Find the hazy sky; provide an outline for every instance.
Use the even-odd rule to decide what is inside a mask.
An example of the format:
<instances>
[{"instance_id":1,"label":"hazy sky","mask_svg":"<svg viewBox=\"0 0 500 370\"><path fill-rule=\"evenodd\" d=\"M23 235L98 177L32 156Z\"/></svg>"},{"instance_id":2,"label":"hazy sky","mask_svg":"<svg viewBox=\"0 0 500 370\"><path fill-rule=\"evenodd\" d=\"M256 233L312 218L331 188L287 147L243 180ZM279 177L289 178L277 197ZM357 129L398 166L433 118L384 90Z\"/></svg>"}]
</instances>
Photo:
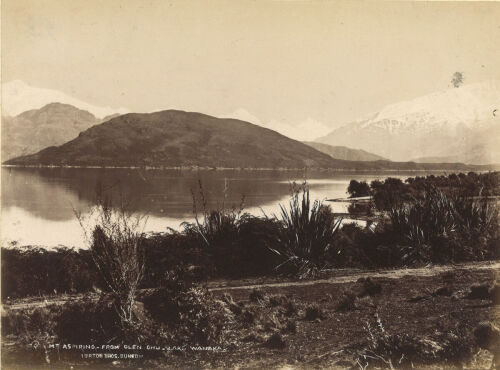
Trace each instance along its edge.
<instances>
[{"instance_id":1,"label":"hazy sky","mask_svg":"<svg viewBox=\"0 0 500 370\"><path fill-rule=\"evenodd\" d=\"M331 126L348 121L388 104L449 87L453 71L464 72L466 83L500 78L500 3L411 2L311 1L243 1L53 0L2 0L2 81L20 79L34 86L59 90L96 105L126 107L134 111L148 111L172 107L218 115L244 108L262 120L276 119L295 124L310 117Z\"/></svg>"}]
</instances>

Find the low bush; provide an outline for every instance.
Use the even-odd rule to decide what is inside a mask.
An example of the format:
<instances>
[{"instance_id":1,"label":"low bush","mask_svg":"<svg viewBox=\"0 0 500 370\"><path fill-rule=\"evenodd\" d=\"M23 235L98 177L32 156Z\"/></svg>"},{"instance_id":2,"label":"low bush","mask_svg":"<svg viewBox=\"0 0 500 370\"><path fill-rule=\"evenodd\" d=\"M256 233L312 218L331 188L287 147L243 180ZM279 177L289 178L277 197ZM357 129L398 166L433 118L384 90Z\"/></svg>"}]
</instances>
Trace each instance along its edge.
<instances>
[{"instance_id":1,"label":"low bush","mask_svg":"<svg viewBox=\"0 0 500 370\"><path fill-rule=\"evenodd\" d=\"M500 285L496 282L490 283L486 282L486 283L471 285L469 292L465 298L472 299L491 300L495 304L500 304Z\"/></svg>"},{"instance_id":2,"label":"low bush","mask_svg":"<svg viewBox=\"0 0 500 370\"><path fill-rule=\"evenodd\" d=\"M344 290L341 294L338 302L336 308L339 311L348 311L352 310L356 308L356 300L357 298L355 293L351 291L347 290Z\"/></svg>"},{"instance_id":3,"label":"low bush","mask_svg":"<svg viewBox=\"0 0 500 370\"><path fill-rule=\"evenodd\" d=\"M4 315L2 315L1 325L2 337L4 338L9 335L14 335L19 338L20 343L30 344L36 341L41 343L46 342L55 335L56 316L52 309L53 305L46 307L24 308L13 311L9 311Z\"/></svg>"},{"instance_id":4,"label":"low bush","mask_svg":"<svg viewBox=\"0 0 500 370\"><path fill-rule=\"evenodd\" d=\"M213 275L231 277L253 276L270 273L279 260L271 251L276 245L279 225L276 220L265 217L256 217L244 212L244 196L238 207L227 208L224 202L215 209L208 209L201 181L199 187L199 198L193 192L193 201L195 217L195 222L183 224L184 229L182 235L196 241L196 245L203 253L207 255L213 268Z\"/></svg>"},{"instance_id":5,"label":"low bush","mask_svg":"<svg viewBox=\"0 0 500 370\"><path fill-rule=\"evenodd\" d=\"M489 321L480 322L474 329L473 334L474 340L476 345L483 349L490 351L494 356L492 366L498 365L500 358L500 329L496 325Z\"/></svg>"},{"instance_id":6,"label":"low bush","mask_svg":"<svg viewBox=\"0 0 500 370\"><path fill-rule=\"evenodd\" d=\"M58 294L87 292L95 287L102 287L103 283L100 278L88 250L76 250L62 247L51 250L37 247L25 247L21 248L1 248L1 270L2 300L9 298L18 298L28 296L42 296Z\"/></svg>"},{"instance_id":7,"label":"low bush","mask_svg":"<svg viewBox=\"0 0 500 370\"><path fill-rule=\"evenodd\" d=\"M100 297L86 296L82 299L75 302L69 302L57 308L55 333L60 341L66 343L104 343L113 338L117 341L132 339L124 337L126 334L119 316L117 312L113 298L108 295L101 295Z\"/></svg>"},{"instance_id":8,"label":"low bush","mask_svg":"<svg viewBox=\"0 0 500 370\"><path fill-rule=\"evenodd\" d=\"M246 214L236 216L231 210L229 214L223 210L210 212L203 224L197 223L184 224L183 236L195 240L197 249L207 257L209 265L214 268L208 273L213 276L223 276L233 278L247 276L254 276L271 273L279 260L271 250L276 248L277 238L279 227L278 223L272 219L256 217Z\"/></svg>"},{"instance_id":9,"label":"low bush","mask_svg":"<svg viewBox=\"0 0 500 370\"><path fill-rule=\"evenodd\" d=\"M217 299L205 288L192 288L187 291L182 293L177 297L178 314L174 328L175 334L174 340L183 343L187 343L204 346L211 345L219 345L225 341L228 326L233 319L233 314L223 302Z\"/></svg>"},{"instance_id":10,"label":"low bush","mask_svg":"<svg viewBox=\"0 0 500 370\"><path fill-rule=\"evenodd\" d=\"M298 310L294 301L292 300L290 300L283 304L284 311L283 312L285 316L289 317L293 316L297 314Z\"/></svg>"},{"instance_id":11,"label":"low bush","mask_svg":"<svg viewBox=\"0 0 500 370\"><path fill-rule=\"evenodd\" d=\"M281 204L281 227L278 232L278 244L273 250L283 261L277 268L287 269L302 276L310 275L326 266L335 254L335 241L342 219L336 218L330 208L317 200L311 203L308 189L304 187L295 191L287 208Z\"/></svg>"},{"instance_id":12,"label":"low bush","mask_svg":"<svg viewBox=\"0 0 500 370\"><path fill-rule=\"evenodd\" d=\"M356 360L359 366L363 368L370 366L390 369L401 368L413 368L424 365L448 363L452 367L460 367L471 359L478 349L470 329L463 326L444 333L440 332L432 338L420 337L407 333L392 333L387 331L379 317L375 313L375 322L371 324L367 321L365 328L367 335L367 344Z\"/></svg>"},{"instance_id":13,"label":"low bush","mask_svg":"<svg viewBox=\"0 0 500 370\"><path fill-rule=\"evenodd\" d=\"M283 349L286 347L286 343L283 337L278 333L274 333L266 340L265 345L265 346L272 349Z\"/></svg>"},{"instance_id":14,"label":"low bush","mask_svg":"<svg viewBox=\"0 0 500 370\"><path fill-rule=\"evenodd\" d=\"M481 299L485 300L490 299L490 284L488 283L484 283L482 284L476 284L471 286L469 292L467 296L468 299Z\"/></svg>"},{"instance_id":15,"label":"low bush","mask_svg":"<svg viewBox=\"0 0 500 370\"><path fill-rule=\"evenodd\" d=\"M358 283L362 283L362 287L360 292L357 296L361 298L367 296L372 296L377 295L382 293L382 286L379 282L375 282L372 278L368 277L369 278L364 278L358 279Z\"/></svg>"},{"instance_id":16,"label":"low bush","mask_svg":"<svg viewBox=\"0 0 500 370\"><path fill-rule=\"evenodd\" d=\"M268 298L269 304L272 307L274 307L286 304L288 301L288 297L287 297L284 295L273 295Z\"/></svg>"},{"instance_id":17,"label":"low bush","mask_svg":"<svg viewBox=\"0 0 500 370\"><path fill-rule=\"evenodd\" d=\"M315 320L322 320L326 318L326 317L323 311L320 307L320 306L316 304L313 304L306 307L304 318L306 320L312 321Z\"/></svg>"},{"instance_id":18,"label":"low bush","mask_svg":"<svg viewBox=\"0 0 500 370\"><path fill-rule=\"evenodd\" d=\"M402 252L402 261L412 264L417 263L432 262L443 263L453 261L469 260L475 258L483 259L494 255L494 251L488 250L486 240L482 243L477 243L478 237L488 238L498 233L498 210L495 204L491 204L486 201L477 201L469 198L450 196L434 188L423 194L421 199L390 209L389 216L391 221L390 228L395 240L403 245ZM471 247L472 243L477 244ZM476 253L476 257L471 256Z\"/></svg>"},{"instance_id":19,"label":"low bush","mask_svg":"<svg viewBox=\"0 0 500 370\"><path fill-rule=\"evenodd\" d=\"M263 292L257 289L253 289L249 295L249 298L251 302L262 304L265 300L267 297Z\"/></svg>"}]
</instances>

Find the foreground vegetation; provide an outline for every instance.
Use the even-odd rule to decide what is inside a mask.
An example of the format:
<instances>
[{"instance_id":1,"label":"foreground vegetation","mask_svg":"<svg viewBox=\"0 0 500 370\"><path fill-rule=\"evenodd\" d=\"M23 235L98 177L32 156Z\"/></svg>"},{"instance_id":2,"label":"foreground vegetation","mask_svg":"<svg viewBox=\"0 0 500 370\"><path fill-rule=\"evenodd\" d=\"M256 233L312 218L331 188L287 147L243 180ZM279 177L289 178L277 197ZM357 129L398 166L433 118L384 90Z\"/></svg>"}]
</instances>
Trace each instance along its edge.
<instances>
[{"instance_id":1,"label":"foreground vegetation","mask_svg":"<svg viewBox=\"0 0 500 370\"><path fill-rule=\"evenodd\" d=\"M99 224L86 229L84 217L78 216L88 238L89 250L25 248L2 248L2 300L10 302L15 298L82 293L73 301L41 307L22 307L2 317L2 335L14 337L23 344L42 343L43 351L37 352L42 362L53 361L54 353L47 347L49 343L142 343L162 348L186 344L202 346L223 345L234 350L243 343L256 343L273 350L288 348L287 338L297 333L298 321L319 322L353 311L363 310L365 341L349 349L350 359L363 369L368 364L386 368L408 367L415 363L470 361L480 345L472 337L472 326L463 325L471 318L465 313L443 327L430 339L417 332L413 335L402 327L392 333L388 322L391 302L402 309L408 305L395 302L386 288L370 279L360 280L357 286L325 293L320 303L303 305L285 293L270 296L256 290L248 297L252 303L237 301L230 294L215 294L202 285L209 280L218 278L235 279L265 276L312 278L324 274L326 269L347 268L374 269L492 260L500 257L500 232L497 202L487 197L498 193L498 173L408 179L405 183L396 179L351 186L349 191L368 192L372 199L366 206L375 221L366 227L344 222L322 201L311 202L306 184L294 188L289 204L281 206L281 214L258 217L245 213L242 206L228 209L223 203L217 210L206 210L202 187L194 199L196 222L183 224L183 230L151 235L143 234L140 219L102 201L94 208ZM462 289L454 299L475 298L498 304L499 287L490 275L484 284L477 288L470 286L477 280L464 278ZM418 301L431 299L432 305L424 309L434 316L438 307L434 298L443 296L450 300L456 290L451 280L444 276L434 292L428 292L433 299L406 291L405 299ZM360 329L334 321L332 329L345 330L336 340L348 341L347 336ZM384 291L386 302L376 299ZM221 358L212 353L205 358ZM153 353L148 359L158 360Z\"/></svg>"},{"instance_id":2,"label":"foreground vegetation","mask_svg":"<svg viewBox=\"0 0 500 370\"><path fill-rule=\"evenodd\" d=\"M50 250L35 247L15 248L2 248L2 298L61 293L74 293L108 289L110 266L96 267L106 262L91 252L104 248L107 236L111 243L108 251L118 259L130 260L130 255L116 255L117 251L124 251L124 244L141 253L141 276L139 289L160 287L166 277L174 268L189 271L193 280L198 281L216 278L234 278L289 274L305 277L326 268L389 268L420 265L430 263L451 263L497 259L500 255L500 233L497 202L479 194L493 195L499 192L499 173L485 174L449 175L450 182L441 177L416 178L403 181L390 178L383 182L372 182L371 189L377 189L373 196L373 202L368 205L375 221L370 227L364 227L339 219L324 202L310 200L307 186L295 186L289 205L281 205L281 214L258 217L244 212L243 207L227 208L223 204L216 210L206 210L202 188L195 198L196 222L183 224L183 230L147 235L142 234L139 229L113 230L119 223L112 221L109 206L101 206L101 225L95 230L87 230L89 241L96 248L87 250L75 250L63 247ZM462 189L453 185L456 179L469 182L476 178L476 185ZM135 222L122 211L114 213L124 222ZM388 210L384 210L386 203L392 204Z\"/></svg>"}]
</instances>

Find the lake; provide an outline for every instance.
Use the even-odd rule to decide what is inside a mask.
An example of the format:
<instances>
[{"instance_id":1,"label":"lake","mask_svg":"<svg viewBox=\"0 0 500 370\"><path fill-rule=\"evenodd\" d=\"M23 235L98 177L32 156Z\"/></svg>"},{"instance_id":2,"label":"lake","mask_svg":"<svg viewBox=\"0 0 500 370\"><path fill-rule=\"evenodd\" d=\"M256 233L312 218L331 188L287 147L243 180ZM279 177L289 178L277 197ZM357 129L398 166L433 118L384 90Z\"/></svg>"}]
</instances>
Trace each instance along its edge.
<instances>
[{"instance_id":1,"label":"lake","mask_svg":"<svg viewBox=\"0 0 500 370\"><path fill-rule=\"evenodd\" d=\"M290 197L290 185L292 181L302 182L305 178L310 188L311 198L320 200L345 197L350 179L364 180L383 179L389 176L403 178L425 174L421 172L333 172L297 171L193 170L150 170L128 169L62 168L23 168L3 167L2 172L2 198L1 221L2 245L6 246L15 241L19 245L86 247L82 230L75 215L75 210L85 215L96 201L96 194L100 191L111 199L114 204L125 203L127 208L135 213L147 216L145 231L150 232L166 231L168 227L179 229L182 222L194 220L193 194L197 201L199 212L201 207L200 183L202 188L207 209L239 207L243 198L245 211L258 215L271 215L279 213L279 204L287 204ZM346 212L346 203L329 203L336 212Z\"/></svg>"}]
</instances>

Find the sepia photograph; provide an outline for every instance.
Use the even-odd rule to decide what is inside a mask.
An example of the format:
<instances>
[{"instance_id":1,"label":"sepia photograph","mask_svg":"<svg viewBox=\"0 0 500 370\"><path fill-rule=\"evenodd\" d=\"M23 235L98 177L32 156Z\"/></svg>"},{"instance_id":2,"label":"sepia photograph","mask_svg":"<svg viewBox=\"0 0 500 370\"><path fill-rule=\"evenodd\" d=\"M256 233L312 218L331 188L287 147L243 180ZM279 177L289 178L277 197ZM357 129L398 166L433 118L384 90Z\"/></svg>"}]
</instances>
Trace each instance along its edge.
<instances>
[{"instance_id":1,"label":"sepia photograph","mask_svg":"<svg viewBox=\"0 0 500 370\"><path fill-rule=\"evenodd\" d=\"M394 369L500 369L500 1L252 0L1 0L1 212L0 216L1 296L1 369L16 369L344 369L349 370Z\"/></svg>"}]
</instances>

